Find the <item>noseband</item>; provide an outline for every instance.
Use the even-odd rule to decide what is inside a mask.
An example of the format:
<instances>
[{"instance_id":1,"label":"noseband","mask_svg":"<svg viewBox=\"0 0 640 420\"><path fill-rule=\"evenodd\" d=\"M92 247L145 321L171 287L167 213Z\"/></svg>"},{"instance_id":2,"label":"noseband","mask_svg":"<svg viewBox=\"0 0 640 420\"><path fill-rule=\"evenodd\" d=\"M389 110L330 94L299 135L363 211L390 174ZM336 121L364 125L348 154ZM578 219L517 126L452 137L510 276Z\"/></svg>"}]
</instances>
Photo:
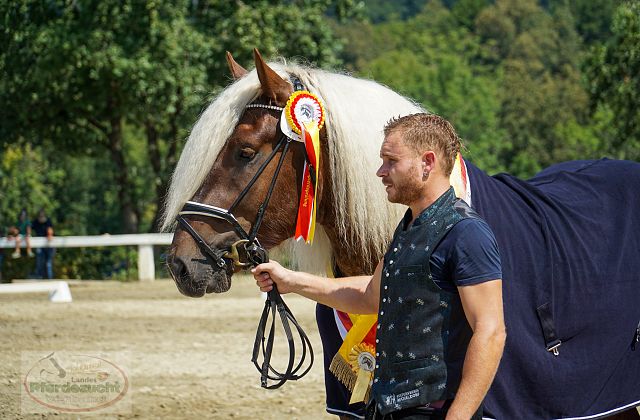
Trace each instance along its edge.
<instances>
[{"instance_id":1,"label":"noseband","mask_svg":"<svg viewBox=\"0 0 640 420\"><path fill-rule=\"evenodd\" d=\"M228 265L224 258L231 260L236 268L247 269L268 261L268 253L260 244L257 238L257 233L262 222L279 174L292 140L283 133L276 146L232 204L228 210L188 200L176 217L177 221L193 238L205 256L209 257L218 268L228 270ZM273 289L267 293L265 304L256 333L252 357L252 361L261 374L261 387L269 389L277 389L288 380L297 380L307 374L313 365L314 356L310 341L277 290L276 284L273 284ZM254 224L248 233L239 223L233 212L262 174L267 166L281 149L282 151L264 201L258 208ZM205 241L189 223L185 216L198 216L218 219L229 224L240 239L232 244L229 251L215 250ZM289 358L286 371L282 373L276 370L270 363L274 341L276 310L279 314L289 347ZM302 345L302 352L299 362L295 365L296 351L291 326L295 327ZM265 104L253 103L246 106L247 109L261 108L283 112L283 108ZM304 89L301 82L292 75L291 79L296 91ZM302 373L298 373L306 363L307 351L309 359L308 365ZM271 321L268 338L265 334L269 317ZM241 260L239 248L247 258L246 262ZM263 358L262 364L258 362L260 350L262 350ZM277 382L269 385L268 380Z\"/></svg>"}]
</instances>

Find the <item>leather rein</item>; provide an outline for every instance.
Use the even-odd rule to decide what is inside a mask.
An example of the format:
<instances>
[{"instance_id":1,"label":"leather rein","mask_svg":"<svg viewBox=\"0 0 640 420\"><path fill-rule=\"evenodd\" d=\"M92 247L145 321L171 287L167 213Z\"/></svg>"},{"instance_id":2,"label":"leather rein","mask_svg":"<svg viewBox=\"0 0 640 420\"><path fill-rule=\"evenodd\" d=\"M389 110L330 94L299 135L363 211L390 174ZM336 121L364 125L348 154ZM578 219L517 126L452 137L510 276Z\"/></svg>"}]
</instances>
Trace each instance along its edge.
<instances>
[{"instance_id":1,"label":"leather rein","mask_svg":"<svg viewBox=\"0 0 640 420\"><path fill-rule=\"evenodd\" d=\"M261 224L285 158L293 140L282 134L277 144L252 178L227 210L217 207L188 200L176 218L181 227L191 235L203 253L220 269L226 270L230 268L226 259L231 260L234 266L244 270L269 261L267 250L261 246L257 238L257 233ZM298 380L308 373L314 362L314 353L309 339L280 295L274 283L273 289L267 293L264 308L258 325L251 359L261 375L261 387L269 389L277 389L289 380ZM248 233L238 222L233 212L280 150L282 150L274 175L271 181L265 198L257 211L255 222ZM185 216L198 216L219 219L229 224L240 239L230 246L230 250L214 250L189 223ZM276 311L279 316L288 342L289 356L286 372L279 372L270 364L275 334ZM300 359L296 365L296 350L291 325L297 332L302 348ZM246 108L263 108L282 112L283 108L267 104L251 103ZM295 91L304 90L301 83L296 77L291 77ZM268 336L265 335L270 317L271 319ZM299 374L309 357L308 366ZM262 363L257 361L262 352ZM241 253L246 257L246 261L241 259ZM277 381L269 385L267 381Z\"/></svg>"}]
</instances>

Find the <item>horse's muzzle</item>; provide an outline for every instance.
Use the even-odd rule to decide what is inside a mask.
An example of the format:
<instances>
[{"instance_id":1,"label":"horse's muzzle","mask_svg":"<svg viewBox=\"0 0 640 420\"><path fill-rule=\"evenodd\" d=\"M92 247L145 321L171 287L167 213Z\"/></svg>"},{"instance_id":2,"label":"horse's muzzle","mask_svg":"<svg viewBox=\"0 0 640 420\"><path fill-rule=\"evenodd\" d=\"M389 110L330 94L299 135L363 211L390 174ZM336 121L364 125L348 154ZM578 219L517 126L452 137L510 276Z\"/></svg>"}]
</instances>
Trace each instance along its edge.
<instances>
[{"instance_id":1,"label":"horse's muzzle","mask_svg":"<svg viewBox=\"0 0 640 420\"><path fill-rule=\"evenodd\" d=\"M222 293L228 291L231 285L231 273L227 273L227 270L216 270L217 267L212 266L209 261L205 259L199 260L195 259L185 260L172 254L167 260L167 267L178 289L183 295L191 297L201 297L208 293Z\"/></svg>"}]
</instances>

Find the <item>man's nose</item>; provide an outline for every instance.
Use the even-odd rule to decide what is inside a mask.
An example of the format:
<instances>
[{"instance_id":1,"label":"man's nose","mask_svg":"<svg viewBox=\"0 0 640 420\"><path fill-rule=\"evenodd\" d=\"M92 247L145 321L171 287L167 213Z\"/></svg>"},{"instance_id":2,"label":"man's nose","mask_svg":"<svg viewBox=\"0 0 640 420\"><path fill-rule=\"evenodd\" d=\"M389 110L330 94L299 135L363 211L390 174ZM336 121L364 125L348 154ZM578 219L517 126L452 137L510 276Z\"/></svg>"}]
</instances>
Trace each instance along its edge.
<instances>
[{"instance_id":1,"label":"man's nose","mask_svg":"<svg viewBox=\"0 0 640 420\"><path fill-rule=\"evenodd\" d=\"M382 177L386 175L386 171L384 165L381 165L376 172L376 174L378 177Z\"/></svg>"}]
</instances>

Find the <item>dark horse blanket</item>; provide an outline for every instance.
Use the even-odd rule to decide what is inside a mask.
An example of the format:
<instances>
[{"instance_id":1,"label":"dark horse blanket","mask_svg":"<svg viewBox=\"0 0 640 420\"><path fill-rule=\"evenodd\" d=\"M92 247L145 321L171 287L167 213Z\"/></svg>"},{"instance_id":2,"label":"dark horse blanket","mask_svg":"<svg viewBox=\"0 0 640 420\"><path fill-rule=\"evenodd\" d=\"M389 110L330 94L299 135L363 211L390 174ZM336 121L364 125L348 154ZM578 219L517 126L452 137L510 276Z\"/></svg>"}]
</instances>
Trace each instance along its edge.
<instances>
[{"instance_id":1,"label":"dark horse blanket","mask_svg":"<svg viewBox=\"0 0 640 420\"><path fill-rule=\"evenodd\" d=\"M632 346L640 320L640 164L626 161L601 160L568 162L550 167L526 182L505 174L491 177L469 164L473 206L492 228L497 238L502 260L507 342L503 358L495 381L485 402L485 412L498 419L523 418L559 418L569 416L591 416L640 401L640 346ZM546 350L555 337L562 342L557 356Z\"/></svg>"},{"instance_id":2,"label":"dark horse blanket","mask_svg":"<svg viewBox=\"0 0 640 420\"><path fill-rule=\"evenodd\" d=\"M503 358L494 383L484 403L485 416L498 419L584 417L593 418L621 407L633 407L640 402L640 344L634 345L640 321L640 164L626 161L601 160L567 162L550 167L526 182L505 174L490 177L473 165L467 164L472 192L472 206L488 223L494 231L501 252L506 323L508 338ZM340 344L340 337L335 329L332 310L319 305L317 315L326 355L330 360ZM327 371L328 410L337 414L343 411L358 412L361 407L344 405L343 389ZM560 342L557 356L546 349Z\"/></svg>"}]
</instances>

